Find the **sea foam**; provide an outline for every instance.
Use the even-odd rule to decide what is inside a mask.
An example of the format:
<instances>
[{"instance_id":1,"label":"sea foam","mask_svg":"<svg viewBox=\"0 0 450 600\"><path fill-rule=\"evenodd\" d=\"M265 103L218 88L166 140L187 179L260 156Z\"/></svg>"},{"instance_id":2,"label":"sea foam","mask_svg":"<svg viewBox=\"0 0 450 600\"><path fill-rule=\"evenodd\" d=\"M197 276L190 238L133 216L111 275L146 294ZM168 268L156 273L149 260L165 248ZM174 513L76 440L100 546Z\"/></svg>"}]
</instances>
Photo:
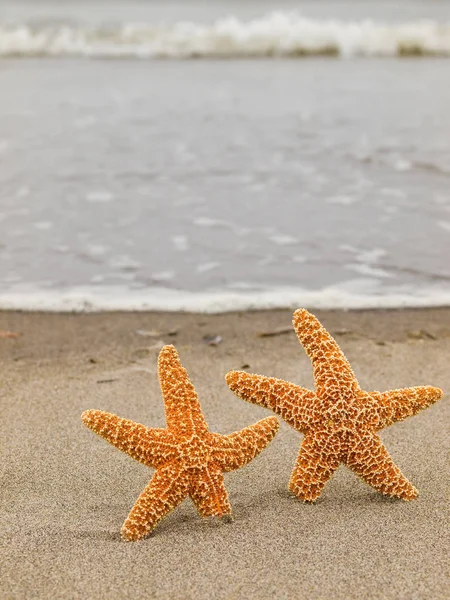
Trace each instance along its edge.
<instances>
[{"instance_id":1,"label":"sea foam","mask_svg":"<svg viewBox=\"0 0 450 600\"><path fill-rule=\"evenodd\" d=\"M314 309L360 309L430 307L450 306L450 288L431 287L420 291L406 286L391 288L388 292L376 294L362 288L358 291L348 287L332 286L317 290L311 290L295 287L285 287L242 290L216 290L197 292L169 289L161 287L148 290L132 290L120 287L109 286L99 287L77 287L61 290L38 289L31 286L19 284L8 292L0 294L0 310L14 310L58 312L144 311L192 312L213 314L247 310L294 308L303 306Z\"/></svg>"},{"instance_id":2,"label":"sea foam","mask_svg":"<svg viewBox=\"0 0 450 600\"><path fill-rule=\"evenodd\" d=\"M346 22L337 20L317 20L304 17L297 13L276 12L244 23L234 16L220 19L211 24L180 22L172 24L129 23L112 26L38 25L15 23L0 23L0 57L37 56L66 57L89 57L110 58L121 57L149 59L154 58L185 58L301 57L319 55L334 55L344 57L450 56L450 22L418 21L396 24L384 24L371 21Z\"/></svg>"}]
</instances>

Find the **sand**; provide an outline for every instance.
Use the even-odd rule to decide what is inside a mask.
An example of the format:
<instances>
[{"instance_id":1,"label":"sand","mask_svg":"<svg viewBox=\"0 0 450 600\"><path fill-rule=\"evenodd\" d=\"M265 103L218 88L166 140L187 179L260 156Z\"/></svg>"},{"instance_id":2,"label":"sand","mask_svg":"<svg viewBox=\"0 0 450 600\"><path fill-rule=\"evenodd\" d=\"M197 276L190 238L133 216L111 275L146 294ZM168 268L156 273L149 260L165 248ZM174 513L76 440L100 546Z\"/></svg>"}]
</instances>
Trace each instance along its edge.
<instances>
[{"instance_id":1,"label":"sand","mask_svg":"<svg viewBox=\"0 0 450 600\"><path fill-rule=\"evenodd\" d=\"M273 443L245 469L225 475L235 521L202 520L188 499L163 521L148 539L134 544L121 541L119 531L127 513L151 476L150 470L121 453L83 426L79 418L83 410L96 407L155 427L164 426L164 413L156 373L156 357L162 343L175 343L195 385L211 430L228 433L272 414L240 400L228 390L223 375L235 367L279 377L312 387L311 365L293 333L261 338L258 333L290 326L290 310L212 316L162 313L76 315L0 313L0 330L18 331L21 337L0 339L1 381L1 513L0 598L104 598L207 599L225 598L438 599L448 597L448 462L449 404L445 398L429 409L380 433L398 466L419 490L419 498L410 503L388 499L377 493L341 466L315 505L303 505L287 492L287 485L302 437L284 423ZM382 389L431 383L450 391L450 309L392 311L316 312L341 344L365 389ZM204 335L221 335L224 341L216 347L206 345ZM136 330L157 330L154 336L140 336Z\"/></svg>"}]
</instances>

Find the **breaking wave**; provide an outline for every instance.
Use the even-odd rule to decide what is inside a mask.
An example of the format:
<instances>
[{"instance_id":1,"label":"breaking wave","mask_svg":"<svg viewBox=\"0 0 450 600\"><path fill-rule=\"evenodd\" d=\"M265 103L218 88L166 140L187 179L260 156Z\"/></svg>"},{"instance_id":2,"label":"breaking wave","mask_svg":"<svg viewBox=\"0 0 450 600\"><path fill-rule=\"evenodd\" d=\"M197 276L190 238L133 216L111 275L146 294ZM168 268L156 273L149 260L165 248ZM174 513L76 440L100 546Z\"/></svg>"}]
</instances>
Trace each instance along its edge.
<instances>
[{"instance_id":1,"label":"breaking wave","mask_svg":"<svg viewBox=\"0 0 450 600\"><path fill-rule=\"evenodd\" d=\"M450 56L450 22L444 24L433 21L418 21L400 24L381 24L369 20L357 22L346 22L335 20L316 20L307 18L295 13L277 12L245 23L234 17L227 17L210 24L183 22L172 24L129 23L113 26L94 27L69 25L0 24L0 57L26 57L37 56L60 57L133 58L173 58L177 59L208 58L302 57L320 55L351 57Z\"/></svg>"}]
</instances>

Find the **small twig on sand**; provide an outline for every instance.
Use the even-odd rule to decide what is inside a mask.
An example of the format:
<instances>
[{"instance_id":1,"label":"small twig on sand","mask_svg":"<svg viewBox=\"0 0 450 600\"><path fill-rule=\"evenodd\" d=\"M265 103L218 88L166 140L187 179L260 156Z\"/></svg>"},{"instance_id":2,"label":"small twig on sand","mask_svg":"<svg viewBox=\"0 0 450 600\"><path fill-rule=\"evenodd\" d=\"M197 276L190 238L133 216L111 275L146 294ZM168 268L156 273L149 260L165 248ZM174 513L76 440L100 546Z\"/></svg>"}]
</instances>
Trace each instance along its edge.
<instances>
[{"instance_id":1,"label":"small twig on sand","mask_svg":"<svg viewBox=\"0 0 450 600\"><path fill-rule=\"evenodd\" d=\"M280 335L288 334L289 333L293 333L293 331L292 327L282 327L284 328L280 328L272 330L260 332L257 335L260 337L272 337Z\"/></svg>"}]
</instances>

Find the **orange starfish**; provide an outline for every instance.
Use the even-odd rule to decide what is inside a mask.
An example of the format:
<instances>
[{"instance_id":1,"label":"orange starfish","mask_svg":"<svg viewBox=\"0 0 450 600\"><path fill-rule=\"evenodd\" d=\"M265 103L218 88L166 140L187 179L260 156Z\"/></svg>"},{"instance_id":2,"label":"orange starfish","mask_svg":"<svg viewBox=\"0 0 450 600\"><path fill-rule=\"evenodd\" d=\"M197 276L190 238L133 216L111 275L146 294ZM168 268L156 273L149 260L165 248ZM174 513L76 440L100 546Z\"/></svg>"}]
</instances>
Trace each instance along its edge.
<instances>
[{"instance_id":1,"label":"orange starfish","mask_svg":"<svg viewBox=\"0 0 450 600\"><path fill-rule=\"evenodd\" d=\"M315 317L303 308L294 312L293 323L299 339L311 359L316 387L316 393L283 380L234 371L229 372L225 378L232 391L243 399L271 409L278 414L290 425L305 436L288 487L300 500L313 501L319 497L325 484L341 463L345 464L367 483L384 494L410 500L417 496L417 491L396 466L376 432L381 429L415 414L438 400L443 394L442 390L432 386L400 389L383 392L366 392L361 389L350 365L336 342Z\"/></svg>"},{"instance_id":2,"label":"orange starfish","mask_svg":"<svg viewBox=\"0 0 450 600\"><path fill-rule=\"evenodd\" d=\"M122 537L129 541L138 540L150 532L158 522L189 495L202 517L231 515L231 508L224 482L223 472L239 469L248 463L265 448L275 435L279 427L277 417L269 417L240 431L227 435L210 433L202 413L196 392L173 346L165 346L160 352L158 362L159 379L164 400L167 429L153 429L109 413L97 410L88 410L82 414L83 423L122 451L147 466L157 469L150 482L141 494L122 527Z\"/></svg>"}]
</instances>

